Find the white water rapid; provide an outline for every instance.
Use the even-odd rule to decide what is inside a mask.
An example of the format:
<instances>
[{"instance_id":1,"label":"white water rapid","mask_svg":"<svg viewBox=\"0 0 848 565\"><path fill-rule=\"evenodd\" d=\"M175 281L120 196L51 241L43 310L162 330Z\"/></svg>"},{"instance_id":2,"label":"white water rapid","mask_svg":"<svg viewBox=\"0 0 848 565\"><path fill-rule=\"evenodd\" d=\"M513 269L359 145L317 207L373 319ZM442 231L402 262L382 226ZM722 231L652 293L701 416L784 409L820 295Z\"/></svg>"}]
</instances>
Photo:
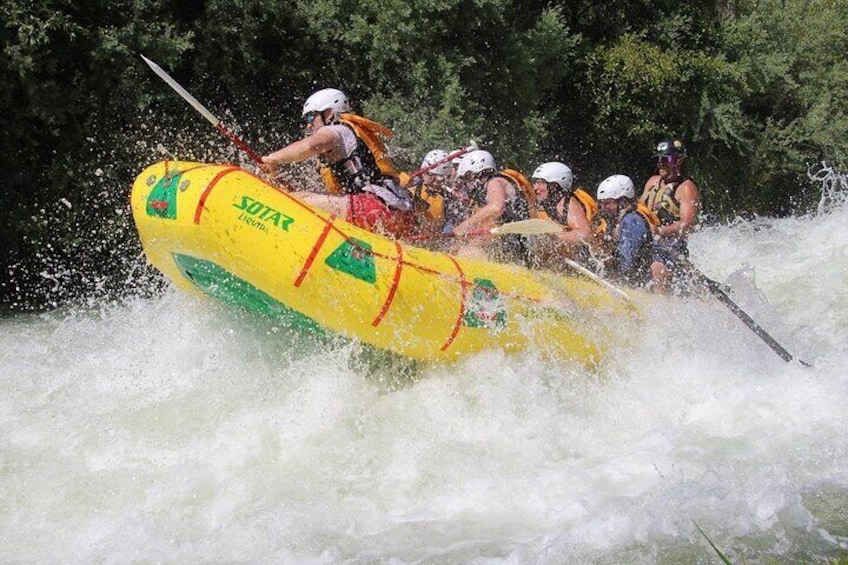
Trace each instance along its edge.
<instances>
[{"instance_id":1,"label":"white water rapid","mask_svg":"<svg viewBox=\"0 0 848 565\"><path fill-rule=\"evenodd\" d=\"M8 316L0 322L0 563L185 563L402 564L718 563L720 559L698 527L733 562L817 562L848 554L848 232L848 205L817 216L757 220L701 229L692 239L692 259L709 277L732 285L737 302L781 344L813 367L784 362L717 300L659 300L649 308L638 351L614 350L599 375L589 375L576 365L543 363L530 354L509 357L492 350L451 366L417 367L342 344L291 336L270 322L170 289L163 296L82 310Z\"/></svg>"}]
</instances>

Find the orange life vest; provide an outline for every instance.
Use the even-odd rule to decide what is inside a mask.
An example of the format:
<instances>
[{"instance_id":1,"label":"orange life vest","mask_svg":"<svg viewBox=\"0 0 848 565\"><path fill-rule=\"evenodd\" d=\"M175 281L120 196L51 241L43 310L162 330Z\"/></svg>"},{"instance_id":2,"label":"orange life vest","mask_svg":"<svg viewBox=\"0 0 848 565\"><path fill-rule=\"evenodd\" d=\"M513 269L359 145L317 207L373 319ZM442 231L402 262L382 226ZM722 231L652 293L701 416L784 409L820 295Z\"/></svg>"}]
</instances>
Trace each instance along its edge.
<instances>
[{"instance_id":1,"label":"orange life vest","mask_svg":"<svg viewBox=\"0 0 848 565\"><path fill-rule=\"evenodd\" d=\"M530 217L535 217L537 213L537 205L536 194L531 182L525 175L516 169L504 168L498 174L508 178L520 190L528 204Z\"/></svg>"},{"instance_id":2,"label":"orange life vest","mask_svg":"<svg viewBox=\"0 0 848 565\"><path fill-rule=\"evenodd\" d=\"M649 207L642 203L637 203L636 211L643 216L648 223L649 229L653 232L660 224L660 219Z\"/></svg>"},{"instance_id":3,"label":"orange life vest","mask_svg":"<svg viewBox=\"0 0 848 565\"><path fill-rule=\"evenodd\" d=\"M603 221L600 217L600 208L596 201L588 192L581 188L576 188L571 195L576 198L584 209L590 228L593 233L602 233L604 229ZM567 218L568 202L564 202L565 214L562 218L554 218L543 209L539 209L536 217L551 220L560 223L567 222Z\"/></svg>"},{"instance_id":4,"label":"orange life vest","mask_svg":"<svg viewBox=\"0 0 848 565\"><path fill-rule=\"evenodd\" d=\"M364 145L373 160L373 165L370 164L371 159L364 155L360 155L364 167L376 167L377 171L371 171L385 177L389 177L399 181L400 175L390 155L384 139L391 139L394 135L387 127L367 118L350 113L340 115L340 122L352 129L359 142L358 146ZM320 170L322 179L331 193L344 193L344 188L334 174L331 166L323 165Z\"/></svg>"},{"instance_id":5,"label":"orange life vest","mask_svg":"<svg viewBox=\"0 0 848 565\"><path fill-rule=\"evenodd\" d=\"M654 232L660 224L660 219L649 207L638 201L635 211L641 215L647 223L649 231ZM601 235L606 234L608 227L607 220L599 216L598 217L597 226L593 231L597 234Z\"/></svg>"}]
</instances>

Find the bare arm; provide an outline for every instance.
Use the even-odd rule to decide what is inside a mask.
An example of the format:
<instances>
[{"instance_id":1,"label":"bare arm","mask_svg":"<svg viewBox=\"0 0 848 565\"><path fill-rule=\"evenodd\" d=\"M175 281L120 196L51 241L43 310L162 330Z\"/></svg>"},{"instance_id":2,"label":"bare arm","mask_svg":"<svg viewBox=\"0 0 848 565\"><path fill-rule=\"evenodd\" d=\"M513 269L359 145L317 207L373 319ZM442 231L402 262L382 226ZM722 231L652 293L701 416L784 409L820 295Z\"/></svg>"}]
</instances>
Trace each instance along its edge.
<instances>
[{"instance_id":1,"label":"bare arm","mask_svg":"<svg viewBox=\"0 0 848 565\"><path fill-rule=\"evenodd\" d=\"M507 195L507 181L497 177L490 180L487 185L487 189L486 204L475 212L466 220L457 226L454 231L457 235L463 235L476 229L494 227L495 222L503 213L505 208Z\"/></svg>"},{"instance_id":2,"label":"bare arm","mask_svg":"<svg viewBox=\"0 0 848 565\"><path fill-rule=\"evenodd\" d=\"M324 127L319 129L313 134L303 139L294 142L273 153L262 157L262 162L267 165L272 166L288 163L303 161L311 157L325 153L332 150L337 140L338 134L330 128Z\"/></svg>"},{"instance_id":3,"label":"bare arm","mask_svg":"<svg viewBox=\"0 0 848 565\"><path fill-rule=\"evenodd\" d=\"M663 226L657 227L657 234L661 236L684 237L692 231L697 223L697 215L699 207L699 197L698 190L695 184L692 180L687 180L679 185L675 192L675 197L680 204L680 219L670 224Z\"/></svg>"},{"instance_id":4,"label":"bare arm","mask_svg":"<svg viewBox=\"0 0 848 565\"><path fill-rule=\"evenodd\" d=\"M568 202L568 209L567 220L568 224L563 232L556 234L557 239L567 244L573 245L584 241L588 241L591 235L591 230L585 210L576 197L572 196Z\"/></svg>"}]
</instances>

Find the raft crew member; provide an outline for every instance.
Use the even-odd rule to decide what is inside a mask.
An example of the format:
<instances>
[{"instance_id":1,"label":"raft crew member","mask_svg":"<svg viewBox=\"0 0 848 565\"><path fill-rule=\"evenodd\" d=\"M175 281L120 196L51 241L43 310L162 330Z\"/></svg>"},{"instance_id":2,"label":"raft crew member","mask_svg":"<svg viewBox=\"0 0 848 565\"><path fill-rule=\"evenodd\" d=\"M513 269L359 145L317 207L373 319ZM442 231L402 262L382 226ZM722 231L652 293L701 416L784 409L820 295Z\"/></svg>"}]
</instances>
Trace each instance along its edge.
<instances>
[{"instance_id":1,"label":"raft crew member","mask_svg":"<svg viewBox=\"0 0 848 565\"><path fill-rule=\"evenodd\" d=\"M527 197L513 179L502 172L498 172L498 168L494 158L487 150L474 150L463 156L457 168L458 181L467 191L470 200L472 213L468 218L457 226L453 233L459 236L482 230L487 230L505 223L528 219L530 215L530 204ZM525 236L510 234L494 238L486 237L484 252L490 260L528 265L527 243Z\"/></svg>"},{"instance_id":2,"label":"raft crew member","mask_svg":"<svg viewBox=\"0 0 848 565\"><path fill-rule=\"evenodd\" d=\"M391 137L391 131L379 124L368 119L351 113L348 99L342 91L330 88L316 91L305 102L302 113L309 133L306 137L262 158L266 171L271 172L280 164L303 161L317 156L321 164L322 178L331 193L295 192L293 196L365 229L397 237L405 236L413 228L415 223L411 194L400 186L398 173L382 139Z\"/></svg>"},{"instance_id":3,"label":"raft crew member","mask_svg":"<svg viewBox=\"0 0 848 565\"><path fill-rule=\"evenodd\" d=\"M450 172L446 178L445 184L449 189L450 198L446 213L446 219L443 233L451 233L459 224L468 219L472 212L470 198L466 187L464 183L460 182L457 174L459 163L464 155L462 155L451 160L451 165ZM460 150L455 150L450 153L455 153Z\"/></svg>"},{"instance_id":4,"label":"raft crew member","mask_svg":"<svg viewBox=\"0 0 848 565\"><path fill-rule=\"evenodd\" d=\"M458 174L459 163L464 155L461 155L451 160L451 171L448 177L448 183L452 189L452 195L457 209L452 214L451 221L447 222L443 232L446 233L451 233L455 227L468 218L471 214L471 203L467 188L464 183L460 182ZM458 149L451 152L451 154L456 153L461 150Z\"/></svg>"},{"instance_id":5,"label":"raft crew member","mask_svg":"<svg viewBox=\"0 0 848 565\"><path fill-rule=\"evenodd\" d=\"M467 195L462 191L456 189L455 176L455 170L450 160L445 161L449 154L443 149L434 149L425 156L421 165L422 169L437 163L443 162L422 175L420 184L416 186L416 201L424 204L424 210L419 211L421 230L424 234L449 233L470 215L470 210Z\"/></svg>"},{"instance_id":6,"label":"raft crew member","mask_svg":"<svg viewBox=\"0 0 848 565\"><path fill-rule=\"evenodd\" d=\"M607 178L598 185L597 198L600 210L602 232L598 234L596 249L601 249L602 268L599 274L605 278L632 286L647 286L651 279L650 268L651 260L652 232L659 223L658 218L645 206L636 200L634 183L631 178L624 175L614 175Z\"/></svg>"},{"instance_id":7,"label":"raft crew member","mask_svg":"<svg viewBox=\"0 0 848 565\"><path fill-rule=\"evenodd\" d=\"M659 225L655 228L652 249L651 277L655 289L660 292L669 292L672 277L682 275L688 263L688 253L687 238L696 225L699 206L699 189L688 173L686 148L679 138L669 137L660 142L657 147L657 173L649 179L639 200L659 218Z\"/></svg>"},{"instance_id":8,"label":"raft crew member","mask_svg":"<svg viewBox=\"0 0 848 565\"><path fill-rule=\"evenodd\" d=\"M538 205L537 217L551 220L563 226L563 232L539 238L534 248L534 266L558 269L558 257L565 256L585 264L588 259L589 251L588 247L593 233L593 224L597 217L598 207L592 196L582 189L573 189L573 174L571 169L563 163L554 161L544 163L537 167L531 176Z\"/></svg>"}]
</instances>

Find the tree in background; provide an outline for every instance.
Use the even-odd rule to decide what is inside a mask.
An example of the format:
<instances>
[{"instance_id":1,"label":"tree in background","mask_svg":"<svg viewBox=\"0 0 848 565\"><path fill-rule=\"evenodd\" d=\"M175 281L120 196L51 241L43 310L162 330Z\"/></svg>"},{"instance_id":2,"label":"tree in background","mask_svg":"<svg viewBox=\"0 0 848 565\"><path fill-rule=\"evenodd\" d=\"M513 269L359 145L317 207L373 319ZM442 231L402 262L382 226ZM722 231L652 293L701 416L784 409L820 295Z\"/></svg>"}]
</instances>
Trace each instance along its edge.
<instances>
[{"instance_id":1,"label":"tree in background","mask_svg":"<svg viewBox=\"0 0 848 565\"><path fill-rule=\"evenodd\" d=\"M278 21L257 13L262 7L255 4L252 21L243 6L210 3L174 3L161 0L122 1L96 0L85 2L8 0L1 8L0 99L11 111L0 114L4 206L0 208L0 268L11 276L4 277L0 295L15 307L65 300L77 292L122 294L129 272L137 269L138 245L126 202L133 176L153 160L168 157L220 159L222 153L237 157L232 149L208 151L215 133L197 126L197 116L161 84L139 58L139 53L147 53L193 83L205 86L197 94L255 109L257 115L267 114L266 91L257 85L267 84L268 68L285 73L272 46L283 43L287 29ZM245 14L238 23L245 35L217 33L215 42L203 35L214 26L203 22L233 21L235 9ZM226 38L233 39L227 57L214 50ZM257 19L265 23L250 28ZM302 43L296 38L291 49Z\"/></svg>"},{"instance_id":2,"label":"tree in background","mask_svg":"<svg viewBox=\"0 0 848 565\"><path fill-rule=\"evenodd\" d=\"M535 157L538 140L552 123L540 110L540 101L568 74L577 38L570 35L560 9L540 2L441 0L423 0L411 3L404 0L347 2L336 0L299 0L295 8L313 38L315 87L334 86L344 89L365 112L392 125L397 134L396 143L412 156L410 166L437 145L448 148L467 143L470 137L489 146L501 160L528 164Z\"/></svg>"},{"instance_id":3,"label":"tree in background","mask_svg":"<svg viewBox=\"0 0 848 565\"><path fill-rule=\"evenodd\" d=\"M819 199L814 190L807 190L806 164L826 160L844 170L848 164L848 64L844 55L848 50L848 3L836 0L811 0L803 2L786 2L778 0L747 0L734 2L724 21L722 41L725 56L737 69L743 81L743 91L737 99L727 101L736 108L727 117L725 128L710 130L711 141L721 159L711 171L717 183L734 188L740 196L730 210L747 210L765 213L788 213L801 204L808 206Z\"/></svg>"}]
</instances>

